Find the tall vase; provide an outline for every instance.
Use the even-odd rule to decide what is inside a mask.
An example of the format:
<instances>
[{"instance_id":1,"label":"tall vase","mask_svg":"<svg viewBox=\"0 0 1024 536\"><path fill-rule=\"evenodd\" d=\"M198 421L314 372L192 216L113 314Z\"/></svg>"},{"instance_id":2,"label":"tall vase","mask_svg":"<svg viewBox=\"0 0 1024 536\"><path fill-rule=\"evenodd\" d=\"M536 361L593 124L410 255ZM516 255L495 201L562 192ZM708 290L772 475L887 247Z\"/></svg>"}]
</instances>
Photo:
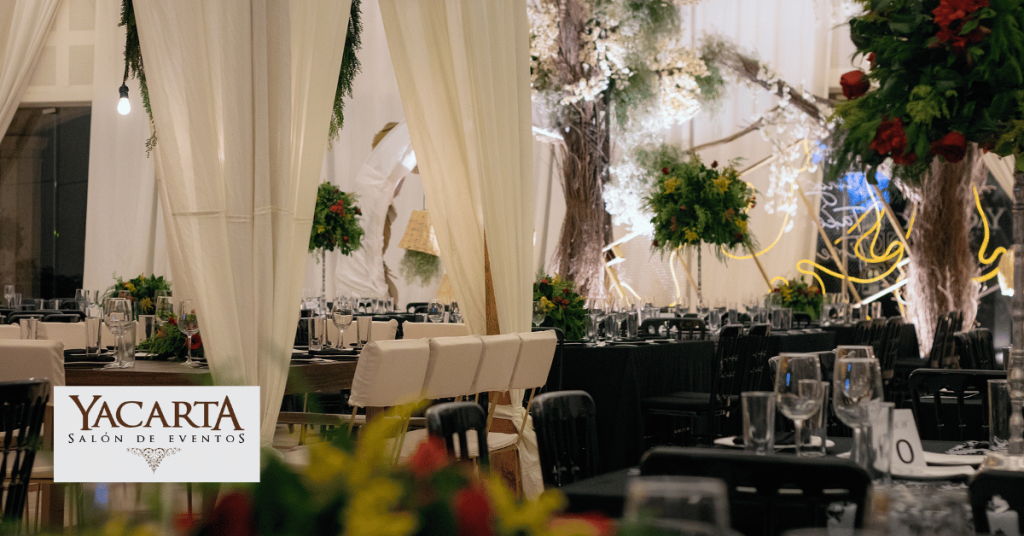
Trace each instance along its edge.
<instances>
[{"instance_id":1,"label":"tall vase","mask_svg":"<svg viewBox=\"0 0 1024 536\"><path fill-rule=\"evenodd\" d=\"M326 249L322 247L321 252L322 280L322 284L320 298L322 303L326 304Z\"/></svg>"},{"instance_id":2,"label":"tall vase","mask_svg":"<svg viewBox=\"0 0 1024 536\"><path fill-rule=\"evenodd\" d=\"M702 288L702 278L701 245L699 243L697 249L697 310L699 311L706 305L703 301Z\"/></svg>"}]
</instances>

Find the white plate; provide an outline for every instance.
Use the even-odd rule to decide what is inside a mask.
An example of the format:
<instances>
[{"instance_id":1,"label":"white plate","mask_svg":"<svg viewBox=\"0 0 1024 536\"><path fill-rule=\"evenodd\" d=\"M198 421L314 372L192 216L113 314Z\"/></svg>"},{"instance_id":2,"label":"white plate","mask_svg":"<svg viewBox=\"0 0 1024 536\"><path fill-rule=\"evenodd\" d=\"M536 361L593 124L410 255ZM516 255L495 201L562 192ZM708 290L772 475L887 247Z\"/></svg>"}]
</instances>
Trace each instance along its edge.
<instances>
[{"instance_id":1,"label":"white plate","mask_svg":"<svg viewBox=\"0 0 1024 536\"><path fill-rule=\"evenodd\" d=\"M735 444L734 441L737 436L730 436L716 439L712 442L716 445L727 447L742 449L745 446ZM812 436L811 447L820 447L820 438ZM785 449L792 449L796 447L793 445L775 445L776 450ZM832 440L826 439L826 448L830 448L835 446L835 444Z\"/></svg>"},{"instance_id":2,"label":"white plate","mask_svg":"<svg viewBox=\"0 0 1024 536\"><path fill-rule=\"evenodd\" d=\"M924 458L927 464L939 466L962 466L966 465L977 466L981 465L985 461L986 455L955 455L940 453L924 452Z\"/></svg>"},{"instance_id":3,"label":"white plate","mask_svg":"<svg viewBox=\"0 0 1024 536\"><path fill-rule=\"evenodd\" d=\"M898 478L917 480L944 480L960 476L969 477L975 474L975 469L969 465L949 466L936 466L914 467L900 465L892 467L892 476Z\"/></svg>"}]
</instances>

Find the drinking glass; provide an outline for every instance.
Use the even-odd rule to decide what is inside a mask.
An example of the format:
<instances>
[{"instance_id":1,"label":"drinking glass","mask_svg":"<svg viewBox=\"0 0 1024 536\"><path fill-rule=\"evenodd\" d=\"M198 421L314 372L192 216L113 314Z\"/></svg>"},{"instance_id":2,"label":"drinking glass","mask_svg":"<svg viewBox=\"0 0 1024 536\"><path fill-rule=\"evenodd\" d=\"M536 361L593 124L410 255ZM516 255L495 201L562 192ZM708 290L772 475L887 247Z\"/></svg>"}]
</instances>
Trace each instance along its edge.
<instances>
[{"instance_id":1,"label":"drinking glass","mask_svg":"<svg viewBox=\"0 0 1024 536\"><path fill-rule=\"evenodd\" d=\"M79 311L85 312L87 311L88 303L88 299L87 292L83 289L76 289L75 294L75 301Z\"/></svg>"},{"instance_id":2,"label":"drinking glass","mask_svg":"<svg viewBox=\"0 0 1024 536\"><path fill-rule=\"evenodd\" d=\"M873 347L871 346L843 345L836 348L836 359L851 358L867 358L872 359L876 357L873 354Z\"/></svg>"},{"instance_id":3,"label":"drinking glass","mask_svg":"<svg viewBox=\"0 0 1024 536\"><path fill-rule=\"evenodd\" d=\"M357 325L357 338L359 342L359 347L361 350L370 339L372 327L372 316L364 315L356 317Z\"/></svg>"},{"instance_id":4,"label":"drinking glass","mask_svg":"<svg viewBox=\"0 0 1024 536\"><path fill-rule=\"evenodd\" d=\"M104 303L103 316L104 322L115 337L115 349L116 357L115 362L108 365L104 368L120 368L125 358L122 353L123 347L123 336L127 323L131 321L132 313L131 302L125 298L108 298Z\"/></svg>"},{"instance_id":5,"label":"drinking glass","mask_svg":"<svg viewBox=\"0 0 1024 536\"><path fill-rule=\"evenodd\" d=\"M727 324L740 324L739 315L739 307L737 302L729 302L727 308Z\"/></svg>"},{"instance_id":6,"label":"drinking glass","mask_svg":"<svg viewBox=\"0 0 1024 536\"><path fill-rule=\"evenodd\" d=\"M192 367L198 367L202 365L194 361L193 362L191 349L192 343L192 337L199 332L199 326L194 306L193 300L184 299L180 301L179 311L178 328L187 338L187 358L183 366Z\"/></svg>"},{"instance_id":7,"label":"drinking glass","mask_svg":"<svg viewBox=\"0 0 1024 536\"><path fill-rule=\"evenodd\" d=\"M675 310L676 316L682 317L684 315L690 312L691 301L689 295L687 294L682 296L675 306Z\"/></svg>"},{"instance_id":8,"label":"drinking glass","mask_svg":"<svg viewBox=\"0 0 1024 536\"><path fill-rule=\"evenodd\" d=\"M462 323L462 314L457 301L452 301L450 307L450 317L449 319L451 323Z\"/></svg>"},{"instance_id":9,"label":"drinking glass","mask_svg":"<svg viewBox=\"0 0 1024 536\"><path fill-rule=\"evenodd\" d=\"M120 338L118 351L121 357L116 364L118 368L135 368L135 353L137 338L137 332L138 322L129 320L123 324L121 330L122 334Z\"/></svg>"},{"instance_id":10,"label":"drinking glass","mask_svg":"<svg viewBox=\"0 0 1024 536\"><path fill-rule=\"evenodd\" d=\"M712 332L717 332L721 329L722 325L722 314L720 310L716 309L711 309L708 313L708 329Z\"/></svg>"},{"instance_id":11,"label":"drinking glass","mask_svg":"<svg viewBox=\"0 0 1024 536\"><path fill-rule=\"evenodd\" d=\"M884 400L879 362L875 359L867 357L842 357L840 356L863 354L863 350L847 347L839 347L833 375L833 406L839 419L853 429L853 444L851 452L851 460L863 466L867 465L868 457L866 437L866 428L870 421L868 411L869 404Z\"/></svg>"},{"instance_id":12,"label":"drinking glass","mask_svg":"<svg viewBox=\"0 0 1024 536\"><path fill-rule=\"evenodd\" d=\"M326 333L327 321L326 317L320 316L313 316L303 319L307 322L308 342L308 349L311 351L322 351L326 338Z\"/></svg>"},{"instance_id":13,"label":"drinking glass","mask_svg":"<svg viewBox=\"0 0 1024 536\"><path fill-rule=\"evenodd\" d=\"M828 407L830 384L825 381L821 381L820 400L817 411L806 420L805 424L804 437L800 438L801 442L807 445L808 448L803 451L803 456L823 456L827 454L827 441Z\"/></svg>"},{"instance_id":14,"label":"drinking glass","mask_svg":"<svg viewBox=\"0 0 1024 536\"><path fill-rule=\"evenodd\" d=\"M1008 381L1004 379L988 380L990 450L1006 452L1010 437L1010 428L1009 424L1011 411L1011 401Z\"/></svg>"},{"instance_id":15,"label":"drinking glass","mask_svg":"<svg viewBox=\"0 0 1024 536\"><path fill-rule=\"evenodd\" d=\"M91 356L99 354L100 324L100 319L95 317L88 317L84 319L85 334L86 338L85 344L86 354Z\"/></svg>"},{"instance_id":16,"label":"drinking glass","mask_svg":"<svg viewBox=\"0 0 1024 536\"><path fill-rule=\"evenodd\" d=\"M802 437L804 421L816 413L821 404L821 371L818 356L814 354L784 354L779 356L775 385L776 402L779 410L787 417L794 421L796 439ZM801 440L794 441L797 455L801 455Z\"/></svg>"},{"instance_id":17,"label":"drinking glass","mask_svg":"<svg viewBox=\"0 0 1024 536\"><path fill-rule=\"evenodd\" d=\"M393 297L385 297L385 313L393 313L395 310L395 303Z\"/></svg>"},{"instance_id":18,"label":"drinking glass","mask_svg":"<svg viewBox=\"0 0 1024 536\"><path fill-rule=\"evenodd\" d=\"M744 446L745 450L760 455L772 454L774 449L775 407L775 392L759 391L758 392L741 392L741 399Z\"/></svg>"},{"instance_id":19,"label":"drinking glass","mask_svg":"<svg viewBox=\"0 0 1024 536\"><path fill-rule=\"evenodd\" d=\"M118 293L117 298L126 299L131 299L131 292L127 290L119 290Z\"/></svg>"},{"instance_id":20,"label":"drinking glass","mask_svg":"<svg viewBox=\"0 0 1024 536\"><path fill-rule=\"evenodd\" d=\"M21 293L15 292L10 299L9 307L16 309L20 308L22 299Z\"/></svg>"},{"instance_id":21,"label":"drinking glass","mask_svg":"<svg viewBox=\"0 0 1024 536\"><path fill-rule=\"evenodd\" d=\"M697 314L702 318L706 318L711 308L705 298L698 298L696 308L697 306Z\"/></svg>"},{"instance_id":22,"label":"drinking glass","mask_svg":"<svg viewBox=\"0 0 1024 536\"><path fill-rule=\"evenodd\" d=\"M344 297L339 297L334 300L332 311L332 320L334 324L339 330L339 341L338 346L343 346L343 333L352 323L354 316L352 301L348 298Z\"/></svg>"},{"instance_id":23,"label":"drinking glass","mask_svg":"<svg viewBox=\"0 0 1024 536\"><path fill-rule=\"evenodd\" d=\"M623 516L624 520L654 529L654 533L699 534L726 534L730 524L727 487L721 479L703 477L669 476L641 476L628 479ZM712 527L712 531L692 531L695 523Z\"/></svg>"},{"instance_id":24,"label":"drinking glass","mask_svg":"<svg viewBox=\"0 0 1024 536\"><path fill-rule=\"evenodd\" d=\"M868 408L869 424L868 429L869 433L868 448L868 460L865 467L872 479L877 483L884 485L891 485L891 465L893 441L893 422L895 407L894 403L879 400L869 403Z\"/></svg>"},{"instance_id":25,"label":"drinking glass","mask_svg":"<svg viewBox=\"0 0 1024 536\"><path fill-rule=\"evenodd\" d=\"M444 317L444 307L439 302L435 300L430 302L427 307L427 311L428 319L433 323L437 323L442 321Z\"/></svg>"},{"instance_id":26,"label":"drinking glass","mask_svg":"<svg viewBox=\"0 0 1024 536\"><path fill-rule=\"evenodd\" d=\"M160 296L156 298L155 310L154 314L157 325L161 327L170 319L175 317L174 313L173 298L170 296Z\"/></svg>"},{"instance_id":27,"label":"drinking glass","mask_svg":"<svg viewBox=\"0 0 1024 536\"><path fill-rule=\"evenodd\" d=\"M4 286L4 294L5 302L9 308L12 306L12 300L15 293L15 286L9 284Z\"/></svg>"}]
</instances>

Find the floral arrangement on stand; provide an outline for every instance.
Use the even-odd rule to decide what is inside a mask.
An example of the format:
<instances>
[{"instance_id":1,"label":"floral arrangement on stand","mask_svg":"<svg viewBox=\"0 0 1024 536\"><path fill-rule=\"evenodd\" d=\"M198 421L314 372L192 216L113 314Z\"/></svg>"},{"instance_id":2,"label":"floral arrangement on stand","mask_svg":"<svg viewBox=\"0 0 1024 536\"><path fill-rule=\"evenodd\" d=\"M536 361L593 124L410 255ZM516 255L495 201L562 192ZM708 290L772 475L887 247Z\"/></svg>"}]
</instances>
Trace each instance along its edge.
<instances>
[{"instance_id":1,"label":"floral arrangement on stand","mask_svg":"<svg viewBox=\"0 0 1024 536\"><path fill-rule=\"evenodd\" d=\"M737 170L731 165L720 169L717 160L707 167L696 154L687 155L675 147L663 145L653 151L640 153L641 161L654 181L653 191L645 200L653 215L654 238L653 247L665 252L684 246L698 245L704 243L719 245L732 249L738 246L752 246L753 238L748 226L748 209L756 205L756 196L752 187L740 179Z\"/></svg>"},{"instance_id":2,"label":"floral arrangement on stand","mask_svg":"<svg viewBox=\"0 0 1024 536\"><path fill-rule=\"evenodd\" d=\"M309 251L334 251L337 247L343 255L348 255L359 248L364 232L357 218L363 213L356 204L356 194L345 193L332 184L326 182L319 185L309 244Z\"/></svg>"},{"instance_id":3,"label":"floral arrangement on stand","mask_svg":"<svg viewBox=\"0 0 1024 536\"><path fill-rule=\"evenodd\" d=\"M582 340L586 335L587 312L585 308L585 299L577 293L577 286L574 282L563 279L559 276L541 275L533 286L533 300L541 302L545 309L546 316L541 326L559 328L564 332L566 340Z\"/></svg>"},{"instance_id":4,"label":"floral arrangement on stand","mask_svg":"<svg viewBox=\"0 0 1024 536\"><path fill-rule=\"evenodd\" d=\"M147 352L152 355L147 359L172 360L186 360L188 338L177 328L177 319L172 315L163 317L164 324L156 329L152 336L138 343L137 347L139 351ZM192 357L204 357L204 351L200 332L192 336Z\"/></svg>"},{"instance_id":5,"label":"floral arrangement on stand","mask_svg":"<svg viewBox=\"0 0 1024 536\"><path fill-rule=\"evenodd\" d=\"M164 291L169 295L171 291L171 284L161 276L155 276L151 274L148 278L142 274L127 281L115 275L115 283L107 289L104 298L117 297L120 291L129 291L130 299L133 303L133 311L136 316L140 315L153 314L155 307L156 295L158 291Z\"/></svg>"},{"instance_id":6,"label":"floral arrangement on stand","mask_svg":"<svg viewBox=\"0 0 1024 536\"><path fill-rule=\"evenodd\" d=\"M815 321L819 316L824 298L822 290L816 285L810 285L803 280L802 276L796 279L778 281L772 290L772 295L779 295L781 306L809 314Z\"/></svg>"}]
</instances>

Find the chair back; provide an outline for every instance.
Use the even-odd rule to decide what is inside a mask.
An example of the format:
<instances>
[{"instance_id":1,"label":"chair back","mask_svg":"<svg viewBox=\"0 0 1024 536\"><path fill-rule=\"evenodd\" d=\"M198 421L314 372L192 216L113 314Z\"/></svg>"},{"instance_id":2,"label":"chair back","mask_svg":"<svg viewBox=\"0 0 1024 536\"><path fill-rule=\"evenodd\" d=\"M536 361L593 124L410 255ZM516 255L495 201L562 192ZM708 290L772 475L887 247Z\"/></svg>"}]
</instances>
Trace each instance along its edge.
<instances>
[{"instance_id":1,"label":"chair back","mask_svg":"<svg viewBox=\"0 0 1024 536\"><path fill-rule=\"evenodd\" d=\"M65 386L63 345L59 341L41 340L22 340L0 340L0 381L47 380L51 386Z\"/></svg>"},{"instance_id":2,"label":"chair back","mask_svg":"<svg viewBox=\"0 0 1024 536\"><path fill-rule=\"evenodd\" d=\"M852 503L856 505L854 527L862 527L867 494L872 481L866 471L851 460L835 458L816 458L785 456L758 456L751 453L699 448L657 447L645 453L640 465L641 476L670 475L712 477L724 480L729 491L729 507L733 529L748 535L756 534L775 535L797 527L825 527L834 503Z\"/></svg>"},{"instance_id":3,"label":"chair back","mask_svg":"<svg viewBox=\"0 0 1024 536\"><path fill-rule=\"evenodd\" d=\"M504 391L508 389L519 352L521 340L517 334L506 334L504 335L496 335L480 336L481 346L480 360L470 392L477 393L488 391Z\"/></svg>"},{"instance_id":4,"label":"chair back","mask_svg":"<svg viewBox=\"0 0 1024 536\"><path fill-rule=\"evenodd\" d=\"M424 394L428 399L451 398L470 394L480 362L482 343L478 337L472 336L462 337L442 337L429 339L429 359L423 386Z\"/></svg>"},{"instance_id":5,"label":"chair back","mask_svg":"<svg viewBox=\"0 0 1024 536\"><path fill-rule=\"evenodd\" d=\"M25 509L35 453L41 443L40 439L47 405L50 399L51 385L45 380L0 382L0 431L3 435L2 439L3 453L0 463L0 488L4 489L6 495L3 506L3 515L0 522L9 523L21 519Z\"/></svg>"},{"instance_id":6,"label":"chair back","mask_svg":"<svg viewBox=\"0 0 1024 536\"><path fill-rule=\"evenodd\" d=\"M508 389L533 389L543 386L547 381L557 346L557 334L550 330L518 334L521 340L519 352Z\"/></svg>"},{"instance_id":7,"label":"chair back","mask_svg":"<svg viewBox=\"0 0 1024 536\"><path fill-rule=\"evenodd\" d=\"M958 332L953 334L954 346L954 355L957 360L951 363L951 368L976 369L972 346L969 334L964 332Z\"/></svg>"},{"instance_id":8,"label":"chair back","mask_svg":"<svg viewBox=\"0 0 1024 536\"><path fill-rule=\"evenodd\" d=\"M430 355L430 346L427 340L417 340L377 341L368 343L360 354L352 382L351 395L348 403L354 407L384 407L412 401L422 396L423 389Z\"/></svg>"},{"instance_id":9,"label":"chair back","mask_svg":"<svg viewBox=\"0 0 1024 536\"><path fill-rule=\"evenodd\" d=\"M78 323L82 319L81 315L60 313L58 314L51 314L43 316L41 320L44 322L58 323L56 322L65 323Z\"/></svg>"},{"instance_id":10,"label":"chair back","mask_svg":"<svg viewBox=\"0 0 1024 536\"><path fill-rule=\"evenodd\" d=\"M793 311L792 314L792 322L794 328L809 328L812 322L812 317L809 313L797 311Z\"/></svg>"},{"instance_id":11,"label":"chair back","mask_svg":"<svg viewBox=\"0 0 1024 536\"><path fill-rule=\"evenodd\" d=\"M986 469L977 473L972 479L969 485L969 497L973 513L976 534L1000 534L1004 531L996 532L990 525L988 517L989 506L997 496L1007 503L1010 511L1015 512L1018 525L1015 530L1017 534L1024 532L1024 493L1020 490L1024 489L1024 473L1016 471L994 470Z\"/></svg>"},{"instance_id":12,"label":"chair back","mask_svg":"<svg viewBox=\"0 0 1024 536\"><path fill-rule=\"evenodd\" d=\"M988 379L1006 379L1006 371L974 370L916 369L909 375L908 385L912 398L913 410L921 439L930 440L989 440L988 415ZM981 416L967 414L965 401L967 391L975 391L981 402ZM942 410L944 397L943 389L946 396L955 396L956 411L954 416ZM931 395L933 407L931 412L925 411L922 398ZM954 401L946 399L947 406Z\"/></svg>"},{"instance_id":13,"label":"chair back","mask_svg":"<svg viewBox=\"0 0 1024 536\"><path fill-rule=\"evenodd\" d=\"M717 370L712 382L711 400L712 404L728 405L728 396L733 395L739 395L741 384L740 380L745 366L744 359L746 355L740 354L739 341L742 331L742 325L726 325L719 331L719 338L716 349L716 358Z\"/></svg>"},{"instance_id":14,"label":"chair back","mask_svg":"<svg viewBox=\"0 0 1024 536\"><path fill-rule=\"evenodd\" d=\"M950 360L955 354L954 334L961 330L962 322L962 314L958 311L951 311L937 318L935 332L933 336L933 341L929 356L929 360L931 368L951 368L951 364Z\"/></svg>"},{"instance_id":15,"label":"chair back","mask_svg":"<svg viewBox=\"0 0 1024 536\"><path fill-rule=\"evenodd\" d=\"M428 305L428 302L409 302L406 306L406 312L410 314L420 312L418 309L423 307L423 313Z\"/></svg>"},{"instance_id":16,"label":"chair back","mask_svg":"<svg viewBox=\"0 0 1024 536\"><path fill-rule=\"evenodd\" d=\"M872 320L860 320L855 325L855 332L854 336L855 344L860 345L868 345L871 341L871 332Z\"/></svg>"},{"instance_id":17,"label":"chair back","mask_svg":"<svg viewBox=\"0 0 1024 536\"><path fill-rule=\"evenodd\" d=\"M767 344L768 338L771 332L771 324L755 324L749 328L746 338L745 357L745 364L740 392L761 390L764 379L764 370L768 367Z\"/></svg>"},{"instance_id":18,"label":"chair back","mask_svg":"<svg viewBox=\"0 0 1024 536\"><path fill-rule=\"evenodd\" d=\"M443 440L449 456L464 460L470 460L470 450L467 435L468 431L475 430L477 437L479 458L480 464L486 467L489 463L486 426L486 414L480 405L472 402L452 402L432 406L426 412L427 429L429 434ZM459 448L457 452L455 448L457 440Z\"/></svg>"},{"instance_id":19,"label":"chair back","mask_svg":"<svg viewBox=\"0 0 1024 536\"><path fill-rule=\"evenodd\" d=\"M879 360L883 378L887 382L892 379L894 374L895 362L898 356L904 321L902 317L896 316L886 320L885 327L883 334L883 343L881 351L876 352L876 356Z\"/></svg>"},{"instance_id":20,"label":"chair back","mask_svg":"<svg viewBox=\"0 0 1024 536\"><path fill-rule=\"evenodd\" d=\"M37 330L37 339L55 340L62 343L64 350L85 348L86 338L87 333L84 323L80 322L69 323L53 322L39 322Z\"/></svg>"},{"instance_id":21,"label":"chair back","mask_svg":"<svg viewBox=\"0 0 1024 536\"><path fill-rule=\"evenodd\" d=\"M993 336L990 330L985 328L979 328L969 332L974 359L974 368L986 370L996 370L995 350Z\"/></svg>"},{"instance_id":22,"label":"chair back","mask_svg":"<svg viewBox=\"0 0 1024 536\"><path fill-rule=\"evenodd\" d=\"M583 391L560 391L542 394L535 398L532 405L533 420L538 442L541 471L545 487L558 487L597 475L598 461L595 405L590 395Z\"/></svg>"},{"instance_id":23,"label":"chair back","mask_svg":"<svg viewBox=\"0 0 1024 536\"><path fill-rule=\"evenodd\" d=\"M403 339L417 339L441 337L469 336L470 332L468 326L464 324L417 322L406 322L403 326Z\"/></svg>"},{"instance_id":24,"label":"chair back","mask_svg":"<svg viewBox=\"0 0 1024 536\"><path fill-rule=\"evenodd\" d=\"M60 312L58 311L18 311L7 315L6 323L11 324L18 324L22 318L35 318L40 319L48 314L55 314Z\"/></svg>"}]
</instances>

